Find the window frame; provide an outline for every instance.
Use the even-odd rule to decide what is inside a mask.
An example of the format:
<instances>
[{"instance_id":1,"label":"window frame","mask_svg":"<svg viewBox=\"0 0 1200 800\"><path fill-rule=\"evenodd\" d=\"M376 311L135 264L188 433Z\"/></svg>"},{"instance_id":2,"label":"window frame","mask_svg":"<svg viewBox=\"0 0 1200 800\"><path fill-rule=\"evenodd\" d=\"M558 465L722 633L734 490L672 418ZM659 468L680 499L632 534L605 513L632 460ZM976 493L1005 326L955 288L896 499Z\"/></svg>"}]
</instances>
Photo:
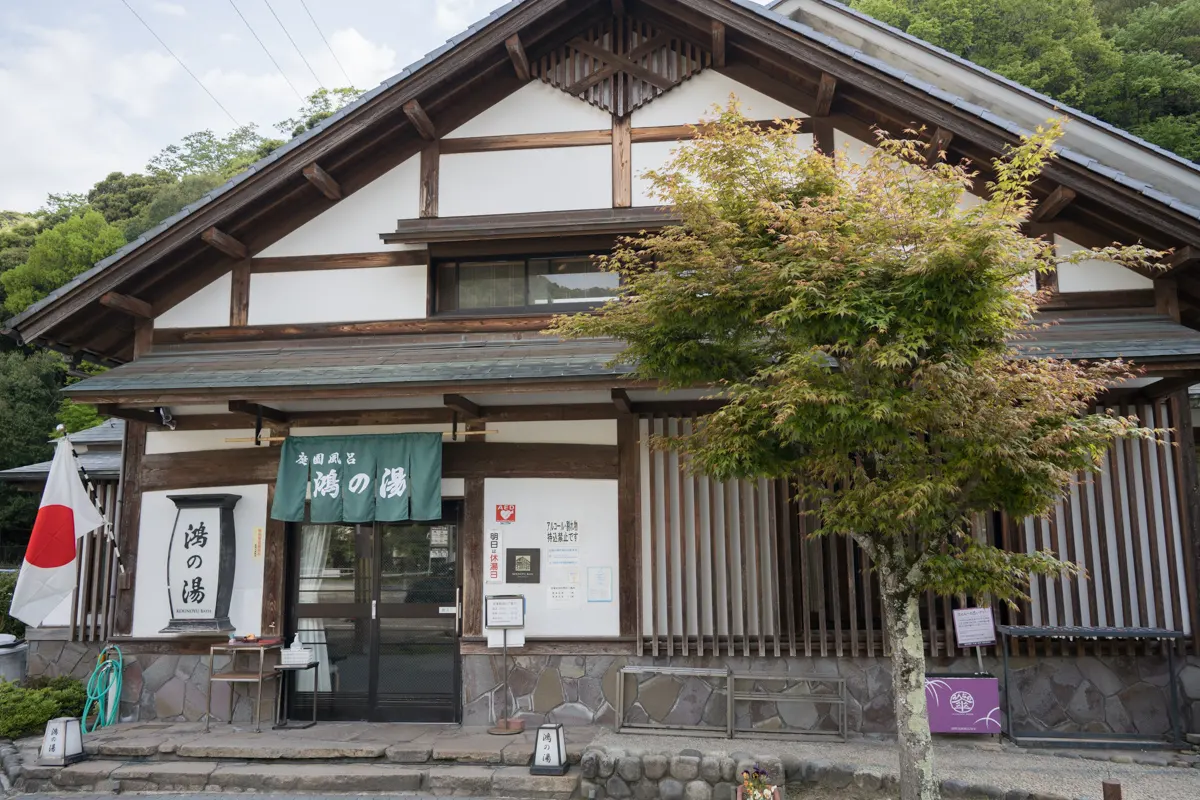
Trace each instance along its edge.
<instances>
[{"instance_id":1,"label":"window frame","mask_svg":"<svg viewBox=\"0 0 1200 800\"><path fill-rule=\"evenodd\" d=\"M595 259L608 253L595 250L584 251L492 254L486 255L448 255L431 258L429 283L430 289L430 316L440 318L511 317L537 317L560 313L575 313L596 309L604 305L608 300L535 305L529 303L530 291L530 261L551 261L559 259ZM440 310L442 295L440 277L441 268L449 263L455 265L454 291L459 292L461 285L461 267L462 263L519 262L524 263L525 305L466 309Z\"/></svg>"}]
</instances>

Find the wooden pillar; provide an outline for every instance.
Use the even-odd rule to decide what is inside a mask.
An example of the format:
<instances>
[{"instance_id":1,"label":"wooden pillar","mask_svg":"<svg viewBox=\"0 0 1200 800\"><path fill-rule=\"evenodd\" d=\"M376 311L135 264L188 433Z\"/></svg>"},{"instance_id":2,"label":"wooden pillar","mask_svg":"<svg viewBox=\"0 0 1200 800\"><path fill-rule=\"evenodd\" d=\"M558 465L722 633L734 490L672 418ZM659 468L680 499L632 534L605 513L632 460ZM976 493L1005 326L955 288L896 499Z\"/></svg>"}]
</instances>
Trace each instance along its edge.
<instances>
[{"instance_id":1,"label":"wooden pillar","mask_svg":"<svg viewBox=\"0 0 1200 800\"><path fill-rule=\"evenodd\" d=\"M1198 600L1197 580L1200 576L1200 489L1198 483L1197 451L1193 426L1189 392L1185 389L1177 392L1170 397L1171 409L1175 430L1177 477L1177 489L1181 494L1182 527L1181 536L1183 548L1186 581L1190 608L1194 647L1200 647L1200 610Z\"/></svg>"},{"instance_id":2,"label":"wooden pillar","mask_svg":"<svg viewBox=\"0 0 1200 800\"><path fill-rule=\"evenodd\" d=\"M483 636L483 578L484 502L484 478L466 478L463 523L460 532L460 544L463 562L463 607L462 636Z\"/></svg>"},{"instance_id":3,"label":"wooden pillar","mask_svg":"<svg viewBox=\"0 0 1200 800\"><path fill-rule=\"evenodd\" d=\"M614 117L612 127L613 140L612 147L612 160L613 174L612 178L613 198L613 208L627 208L632 206L631 117L626 115L622 117Z\"/></svg>"},{"instance_id":4,"label":"wooden pillar","mask_svg":"<svg viewBox=\"0 0 1200 800\"><path fill-rule=\"evenodd\" d=\"M618 561L620 633L621 637L638 636L640 628L639 604L641 581L641 547L639 517L640 507L639 497L640 480L639 418L632 414L622 414L618 419Z\"/></svg>"},{"instance_id":5,"label":"wooden pillar","mask_svg":"<svg viewBox=\"0 0 1200 800\"><path fill-rule=\"evenodd\" d=\"M128 635L132 633L133 612L140 520L141 494L141 464L145 454L147 426L144 422L126 421L123 447L120 496L118 512L117 540L124 572L118 572L118 585L116 601L115 630L117 634Z\"/></svg>"}]
</instances>

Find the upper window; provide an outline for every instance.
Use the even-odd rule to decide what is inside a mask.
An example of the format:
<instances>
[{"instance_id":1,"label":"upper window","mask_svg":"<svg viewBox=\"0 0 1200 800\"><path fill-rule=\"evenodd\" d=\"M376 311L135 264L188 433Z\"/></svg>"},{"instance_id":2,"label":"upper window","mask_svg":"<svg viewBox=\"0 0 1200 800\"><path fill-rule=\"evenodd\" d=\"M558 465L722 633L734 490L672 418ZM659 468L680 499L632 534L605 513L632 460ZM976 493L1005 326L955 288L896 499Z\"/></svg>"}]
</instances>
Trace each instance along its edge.
<instances>
[{"instance_id":1,"label":"upper window","mask_svg":"<svg viewBox=\"0 0 1200 800\"><path fill-rule=\"evenodd\" d=\"M591 255L564 257L510 258L491 260L442 261L436 264L436 289L437 311L470 313L492 311L537 310L565 310L572 306L585 307L602 303L615 297L619 284L619 276L615 273L602 271Z\"/></svg>"}]
</instances>

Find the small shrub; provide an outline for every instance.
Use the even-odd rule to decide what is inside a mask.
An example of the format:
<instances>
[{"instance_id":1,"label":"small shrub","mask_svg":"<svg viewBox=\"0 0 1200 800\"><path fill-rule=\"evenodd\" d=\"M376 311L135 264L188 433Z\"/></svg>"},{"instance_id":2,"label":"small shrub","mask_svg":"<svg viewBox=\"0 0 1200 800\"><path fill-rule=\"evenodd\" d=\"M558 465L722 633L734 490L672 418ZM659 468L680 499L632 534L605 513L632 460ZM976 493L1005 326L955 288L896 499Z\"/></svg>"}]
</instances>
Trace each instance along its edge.
<instances>
[{"instance_id":1,"label":"small shrub","mask_svg":"<svg viewBox=\"0 0 1200 800\"><path fill-rule=\"evenodd\" d=\"M49 720L63 716L80 716L86 701L86 690L83 684L71 678L60 677L52 679L39 678L31 680L27 686L0 680L0 738L11 738L40 733Z\"/></svg>"},{"instance_id":2,"label":"small shrub","mask_svg":"<svg viewBox=\"0 0 1200 800\"><path fill-rule=\"evenodd\" d=\"M20 638L24 638L26 627L24 623L8 614L15 589L18 573L14 572L2 572L0 576L0 633L8 633Z\"/></svg>"}]
</instances>

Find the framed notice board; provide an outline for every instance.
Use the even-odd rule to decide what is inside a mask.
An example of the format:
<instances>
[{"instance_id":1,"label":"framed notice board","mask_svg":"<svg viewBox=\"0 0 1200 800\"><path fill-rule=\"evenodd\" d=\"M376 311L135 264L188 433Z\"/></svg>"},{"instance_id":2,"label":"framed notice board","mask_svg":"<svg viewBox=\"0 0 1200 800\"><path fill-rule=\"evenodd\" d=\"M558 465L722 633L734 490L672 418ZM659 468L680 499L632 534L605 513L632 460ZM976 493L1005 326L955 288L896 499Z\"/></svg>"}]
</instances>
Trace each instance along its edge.
<instances>
[{"instance_id":1,"label":"framed notice board","mask_svg":"<svg viewBox=\"0 0 1200 800\"><path fill-rule=\"evenodd\" d=\"M525 597L521 595L491 595L485 597L485 627L496 629L519 629L525 626Z\"/></svg>"}]
</instances>

